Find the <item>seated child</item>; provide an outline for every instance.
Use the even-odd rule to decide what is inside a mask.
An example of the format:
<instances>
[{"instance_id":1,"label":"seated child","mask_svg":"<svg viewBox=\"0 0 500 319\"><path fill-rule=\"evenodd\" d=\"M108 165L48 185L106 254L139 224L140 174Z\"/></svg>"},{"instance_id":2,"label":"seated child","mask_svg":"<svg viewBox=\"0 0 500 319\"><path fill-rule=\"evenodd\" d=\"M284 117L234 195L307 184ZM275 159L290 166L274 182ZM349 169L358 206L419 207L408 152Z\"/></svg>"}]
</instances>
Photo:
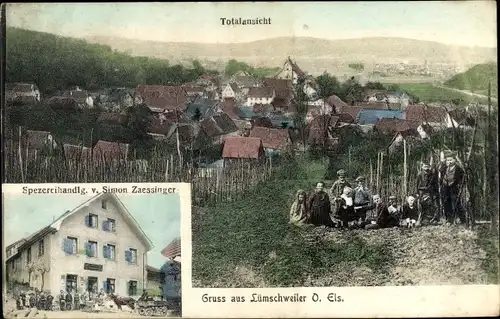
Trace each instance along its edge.
<instances>
[{"instance_id":1,"label":"seated child","mask_svg":"<svg viewBox=\"0 0 500 319\"><path fill-rule=\"evenodd\" d=\"M342 228L347 228L350 217L352 217L354 213L354 205L352 195L352 188L345 186L341 195L341 196L336 198L338 208L336 213L336 217L340 220Z\"/></svg>"},{"instance_id":2,"label":"seated child","mask_svg":"<svg viewBox=\"0 0 500 319\"><path fill-rule=\"evenodd\" d=\"M407 202L404 206L403 204L402 213L402 226L410 228L415 227L416 224L419 217L419 213L415 198L414 196L410 196L407 198Z\"/></svg>"}]
</instances>

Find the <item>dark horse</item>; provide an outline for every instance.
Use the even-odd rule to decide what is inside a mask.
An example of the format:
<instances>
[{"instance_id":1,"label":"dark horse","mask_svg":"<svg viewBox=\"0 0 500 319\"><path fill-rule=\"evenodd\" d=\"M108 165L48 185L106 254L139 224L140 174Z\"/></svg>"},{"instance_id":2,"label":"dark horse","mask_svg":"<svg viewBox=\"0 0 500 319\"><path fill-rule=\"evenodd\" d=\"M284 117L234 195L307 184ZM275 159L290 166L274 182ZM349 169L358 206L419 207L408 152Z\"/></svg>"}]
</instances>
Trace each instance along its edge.
<instances>
[{"instance_id":1,"label":"dark horse","mask_svg":"<svg viewBox=\"0 0 500 319\"><path fill-rule=\"evenodd\" d=\"M130 307L130 308L134 310L136 301L131 297L120 297L112 293L109 295L114 302L117 306L119 310L122 310L121 306L126 305Z\"/></svg>"}]
</instances>

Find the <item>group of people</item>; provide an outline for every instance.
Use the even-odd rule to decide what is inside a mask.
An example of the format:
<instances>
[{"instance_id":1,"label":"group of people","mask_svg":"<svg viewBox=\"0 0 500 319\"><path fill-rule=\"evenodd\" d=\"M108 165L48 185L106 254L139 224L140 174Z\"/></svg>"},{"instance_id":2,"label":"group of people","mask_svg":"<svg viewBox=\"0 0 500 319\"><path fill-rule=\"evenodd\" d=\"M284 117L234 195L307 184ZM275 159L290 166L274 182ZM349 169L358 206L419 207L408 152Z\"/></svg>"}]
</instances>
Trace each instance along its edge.
<instances>
[{"instance_id":1,"label":"group of people","mask_svg":"<svg viewBox=\"0 0 500 319\"><path fill-rule=\"evenodd\" d=\"M389 196L387 204L379 194L372 195L365 185L365 178L361 176L357 178L355 187L347 180L345 171L341 169L337 173L338 177L329 190L325 190L325 182L318 182L314 191L309 196L305 190L299 190L290 211L290 222L297 225L310 224L317 226L323 225L328 227L345 228L358 228L371 229L393 227L416 227L440 222L442 206L447 224L455 223L458 217L463 224L465 218L460 199L464 174L464 170L457 164L453 154L447 154L441 153L440 164L435 168L426 163L422 163L422 169L417 178L417 187L415 195L406 196L406 202L402 205L398 205L396 196Z\"/></svg>"}]
</instances>

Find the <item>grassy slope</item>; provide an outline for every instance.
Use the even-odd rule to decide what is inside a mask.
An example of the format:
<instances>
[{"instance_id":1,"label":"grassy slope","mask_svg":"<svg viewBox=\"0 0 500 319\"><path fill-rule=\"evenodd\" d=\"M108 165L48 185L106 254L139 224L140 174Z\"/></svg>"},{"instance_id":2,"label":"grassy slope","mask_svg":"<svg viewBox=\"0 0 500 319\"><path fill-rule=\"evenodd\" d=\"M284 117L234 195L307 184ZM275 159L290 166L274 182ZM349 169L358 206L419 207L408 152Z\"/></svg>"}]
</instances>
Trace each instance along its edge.
<instances>
[{"instance_id":1,"label":"grassy slope","mask_svg":"<svg viewBox=\"0 0 500 319\"><path fill-rule=\"evenodd\" d=\"M457 74L444 83L444 85L452 88L469 91L480 94L487 94L488 84L490 81L492 85L492 96L497 96L498 66L496 62L489 62L491 63L478 64L464 72Z\"/></svg>"},{"instance_id":2,"label":"grassy slope","mask_svg":"<svg viewBox=\"0 0 500 319\"><path fill-rule=\"evenodd\" d=\"M380 245L369 245L366 241L354 236L346 243L325 242L306 235L314 233L288 225L288 210L298 188L309 189L324 176L324 164L316 162L306 165L290 166L285 169L294 175L295 179L278 178L259 185L255 191L248 194L247 200L228 204L197 215L193 212L193 286L206 285L223 287L285 286L303 285L328 270L331 271L337 268L363 264L374 271L385 271L383 266L391 257Z\"/></svg>"},{"instance_id":3,"label":"grassy slope","mask_svg":"<svg viewBox=\"0 0 500 319\"><path fill-rule=\"evenodd\" d=\"M451 283L462 284L498 282L498 266L495 262L495 248L490 237L479 237L470 231L438 226L423 228L410 232L400 229L387 229L376 231L329 232L322 228L297 228L288 224L288 210L298 188L308 189L324 176L324 164L312 161L302 161L296 165L290 164L271 180L263 183L249 193L246 200L226 204L215 208L193 209L193 261L193 287L263 287L296 286L354 286Z\"/></svg>"},{"instance_id":4,"label":"grassy slope","mask_svg":"<svg viewBox=\"0 0 500 319\"><path fill-rule=\"evenodd\" d=\"M463 99L466 103L470 102L475 101L482 103L487 103L487 99L478 97L471 96L464 93L458 92L450 89L450 90L443 88L437 87L431 83L398 83L398 85L401 89L418 97L423 102L439 102L444 101L448 102L454 99ZM492 104L496 104L494 101Z\"/></svg>"}]
</instances>

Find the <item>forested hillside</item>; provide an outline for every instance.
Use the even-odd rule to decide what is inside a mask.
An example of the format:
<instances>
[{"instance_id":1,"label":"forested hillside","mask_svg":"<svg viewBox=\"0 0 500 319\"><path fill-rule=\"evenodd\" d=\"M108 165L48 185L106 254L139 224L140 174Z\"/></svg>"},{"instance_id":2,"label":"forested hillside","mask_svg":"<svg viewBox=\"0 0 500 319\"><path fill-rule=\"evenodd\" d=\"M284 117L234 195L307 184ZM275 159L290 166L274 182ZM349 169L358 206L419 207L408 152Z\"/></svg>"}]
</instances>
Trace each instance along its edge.
<instances>
[{"instance_id":1,"label":"forested hillside","mask_svg":"<svg viewBox=\"0 0 500 319\"><path fill-rule=\"evenodd\" d=\"M456 75L444 83L446 86L457 89L470 91L474 93L487 94L488 84L491 81L492 89L492 95L497 96L498 66L496 62L490 62L483 64L478 64L464 72Z\"/></svg>"},{"instance_id":2,"label":"forested hillside","mask_svg":"<svg viewBox=\"0 0 500 319\"><path fill-rule=\"evenodd\" d=\"M193 68L188 69L180 65L170 65L167 60L144 57L134 57L127 54L112 50L109 46L89 43L84 40L56 36L52 34L38 32L15 28L7 28L6 37L6 82L35 82L43 93L49 93L75 85L91 90L107 87L134 87L140 83L153 84L178 84L194 80L202 74L208 72L197 61L193 61Z\"/></svg>"}]
</instances>

